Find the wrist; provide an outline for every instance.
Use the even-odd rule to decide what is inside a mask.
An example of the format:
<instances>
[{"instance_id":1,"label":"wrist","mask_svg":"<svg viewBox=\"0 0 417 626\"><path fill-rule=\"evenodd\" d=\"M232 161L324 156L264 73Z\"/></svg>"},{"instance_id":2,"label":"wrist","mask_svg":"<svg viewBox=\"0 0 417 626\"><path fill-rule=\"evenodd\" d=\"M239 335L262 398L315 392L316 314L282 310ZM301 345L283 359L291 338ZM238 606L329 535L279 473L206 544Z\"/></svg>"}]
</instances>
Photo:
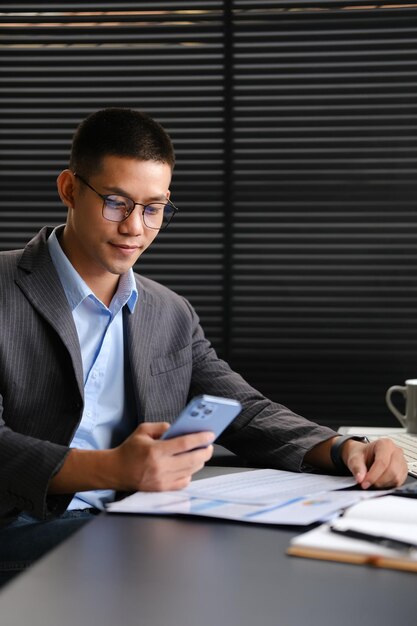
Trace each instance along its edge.
<instances>
[{"instance_id":1,"label":"wrist","mask_svg":"<svg viewBox=\"0 0 417 626\"><path fill-rule=\"evenodd\" d=\"M78 491L84 491L96 489L118 489L118 475L116 471L117 465L114 453L114 450L83 450L72 448L68 453L62 466L55 476L51 480L48 491L55 494L74 493Z\"/></svg>"},{"instance_id":2,"label":"wrist","mask_svg":"<svg viewBox=\"0 0 417 626\"><path fill-rule=\"evenodd\" d=\"M92 457L89 466L90 475L93 482L98 486L94 489L108 489L117 490L120 488L119 483L120 483L119 474L117 470L118 466L116 451L116 449L108 449L104 450L91 451Z\"/></svg>"}]
</instances>

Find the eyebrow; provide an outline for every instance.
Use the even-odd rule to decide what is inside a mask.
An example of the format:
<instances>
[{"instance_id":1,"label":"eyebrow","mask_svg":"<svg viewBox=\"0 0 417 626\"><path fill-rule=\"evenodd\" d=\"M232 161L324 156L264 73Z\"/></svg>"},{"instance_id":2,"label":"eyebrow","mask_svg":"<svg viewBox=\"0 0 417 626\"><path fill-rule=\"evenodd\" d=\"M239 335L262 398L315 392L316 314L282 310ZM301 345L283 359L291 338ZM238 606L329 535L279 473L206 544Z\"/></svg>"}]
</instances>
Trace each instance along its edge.
<instances>
[{"instance_id":1,"label":"eyebrow","mask_svg":"<svg viewBox=\"0 0 417 626\"><path fill-rule=\"evenodd\" d=\"M120 188L121 187L103 187L103 189L108 191L110 195L111 194L116 194L119 196L124 196L125 198L129 198L130 200L134 200L133 199L125 190ZM161 194L160 196L155 196L152 198L148 198L148 202L162 202L166 201L166 196L165 196ZM141 204L140 202L137 204Z\"/></svg>"},{"instance_id":2,"label":"eyebrow","mask_svg":"<svg viewBox=\"0 0 417 626\"><path fill-rule=\"evenodd\" d=\"M106 190L111 194L115 194L123 196L132 200L134 199L124 190L118 187L108 187L104 186L103 189ZM148 198L148 202L162 202L167 200L166 196L165 196L161 194L161 195Z\"/></svg>"}]
</instances>

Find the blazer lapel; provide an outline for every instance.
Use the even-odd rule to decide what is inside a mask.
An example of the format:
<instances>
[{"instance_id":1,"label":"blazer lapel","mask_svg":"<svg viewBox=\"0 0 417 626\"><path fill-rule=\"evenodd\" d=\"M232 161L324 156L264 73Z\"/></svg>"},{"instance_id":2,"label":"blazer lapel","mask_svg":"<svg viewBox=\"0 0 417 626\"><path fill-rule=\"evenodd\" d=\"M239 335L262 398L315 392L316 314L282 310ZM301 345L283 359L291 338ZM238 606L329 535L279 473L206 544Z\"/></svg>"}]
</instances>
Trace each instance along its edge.
<instances>
[{"instance_id":1,"label":"blazer lapel","mask_svg":"<svg viewBox=\"0 0 417 626\"><path fill-rule=\"evenodd\" d=\"M160 312L155 305L151 294L145 290L137 278L138 298L133 314L125 306L125 325L127 332L127 341L131 372L131 377L139 419L146 419L146 407L147 389L150 372L150 364L152 359L153 347L157 334L158 323Z\"/></svg>"},{"instance_id":2,"label":"blazer lapel","mask_svg":"<svg viewBox=\"0 0 417 626\"><path fill-rule=\"evenodd\" d=\"M25 249L18 267L24 270L15 281L35 309L51 326L57 333L70 353L77 382L82 397L84 397L83 370L81 354L77 332L65 293L48 252L46 240L52 229L44 229L31 241Z\"/></svg>"}]
</instances>

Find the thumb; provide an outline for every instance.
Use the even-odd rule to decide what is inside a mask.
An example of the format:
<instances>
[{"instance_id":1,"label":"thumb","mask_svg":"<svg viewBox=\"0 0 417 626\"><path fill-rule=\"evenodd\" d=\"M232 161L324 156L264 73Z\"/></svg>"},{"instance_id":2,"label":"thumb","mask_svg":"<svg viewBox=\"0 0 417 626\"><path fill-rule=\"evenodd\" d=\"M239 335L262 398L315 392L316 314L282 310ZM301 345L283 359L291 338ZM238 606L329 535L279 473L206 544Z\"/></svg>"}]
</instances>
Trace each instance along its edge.
<instances>
[{"instance_id":1,"label":"thumb","mask_svg":"<svg viewBox=\"0 0 417 626\"><path fill-rule=\"evenodd\" d=\"M342 450L345 452L346 458L343 459L346 465L358 484L362 483L366 475L368 470L366 462L366 445L362 444L363 443L358 444L355 442L347 442L347 444L353 443L353 445L345 445L346 450Z\"/></svg>"},{"instance_id":2,"label":"thumb","mask_svg":"<svg viewBox=\"0 0 417 626\"><path fill-rule=\"evenodd\" d=\"M362 483L367 473L367 468L364 461L360 461L355 459L355 461L350 464L350 467L348 464L349 469L354 477L357 483L360 484Z\"/></svg>"}]
</instances>

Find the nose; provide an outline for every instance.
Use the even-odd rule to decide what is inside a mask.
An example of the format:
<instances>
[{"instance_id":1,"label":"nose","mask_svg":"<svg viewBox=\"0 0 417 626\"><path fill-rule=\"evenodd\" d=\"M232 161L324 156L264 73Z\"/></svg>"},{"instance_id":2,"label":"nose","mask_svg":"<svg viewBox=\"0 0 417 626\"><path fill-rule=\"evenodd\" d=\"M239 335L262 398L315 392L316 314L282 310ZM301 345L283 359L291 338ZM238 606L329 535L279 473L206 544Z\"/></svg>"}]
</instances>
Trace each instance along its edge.
<instances>
[{"instance_id":1,"label":"nose","mask_svg":"<svg viewBox=\"0 0 417 626\"><path fill-rule=\"evenodd\" d=\"M144 226L142 211L140 206L136 206L130 214L128 218L123 221L119 223L119 233L129 236L138 236L143 234L145 229L145 224Z\"/></svg>"}]
</instances>

